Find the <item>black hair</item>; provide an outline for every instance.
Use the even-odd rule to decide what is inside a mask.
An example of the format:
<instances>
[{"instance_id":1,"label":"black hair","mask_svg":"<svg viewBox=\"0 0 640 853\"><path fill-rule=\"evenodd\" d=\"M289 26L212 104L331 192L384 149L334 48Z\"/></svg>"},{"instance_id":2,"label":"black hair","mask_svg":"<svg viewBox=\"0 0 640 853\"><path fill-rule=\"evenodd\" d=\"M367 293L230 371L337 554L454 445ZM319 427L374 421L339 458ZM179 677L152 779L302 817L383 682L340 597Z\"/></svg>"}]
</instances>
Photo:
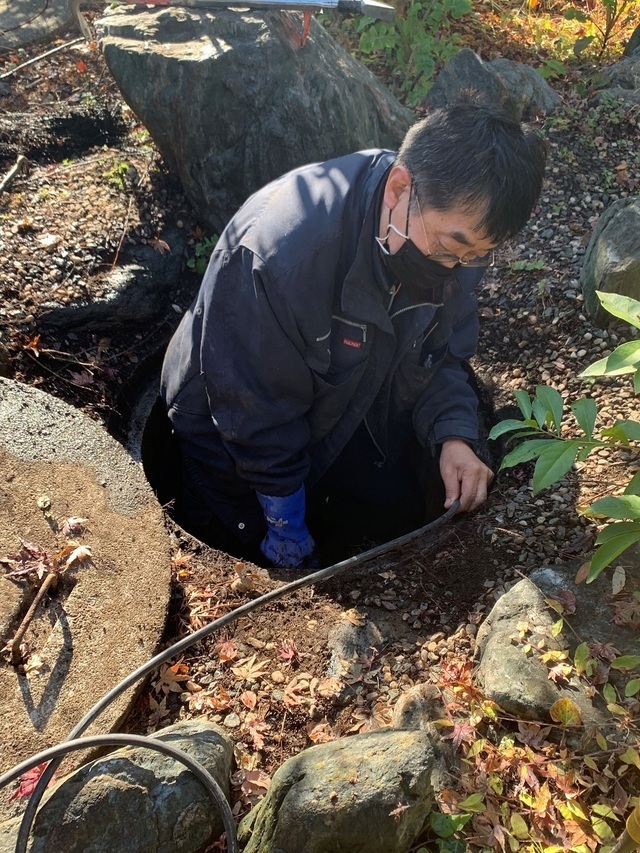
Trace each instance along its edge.
<instances>
[{"instance_id":1,"label":"black hair","mask_svg":"<svg viewBox=\"0 0 640 853\"><path fill-rule=\"evenodd\" d=\"M532 128L521 124L502 111L482 104L460 103L436 111L410 128L397 154L396 163L407 168L414 182L414 193L422 206L446 211L458 206L468 212L483 211L477 230L483 232L487 238L499 243L517 234L527 222L541 191L546 159L546 143Z\"/></svg>"}]
</instances>

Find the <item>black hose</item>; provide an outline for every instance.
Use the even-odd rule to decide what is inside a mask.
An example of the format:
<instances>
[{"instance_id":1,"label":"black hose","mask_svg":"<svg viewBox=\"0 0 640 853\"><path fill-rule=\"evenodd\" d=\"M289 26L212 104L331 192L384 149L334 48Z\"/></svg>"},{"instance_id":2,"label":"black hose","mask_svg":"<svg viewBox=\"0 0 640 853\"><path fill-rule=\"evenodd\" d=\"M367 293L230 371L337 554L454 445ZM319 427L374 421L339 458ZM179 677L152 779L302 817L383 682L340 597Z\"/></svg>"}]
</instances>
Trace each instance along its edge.
<instances>
[{"instance_id":1,"label":"black hose","mask_svg":"<svg viewBox=\"0 0 640 853\"><path fill-rule=\"evenodd\" d=\"M90 748L119 745L141 747L158 751L178 761L190 770L212 796L220 810L227 839L227 848L230 853L238 853L233 814L225 796L218 783L206 769L182 750L163 741L140 735L116 733L112 734L91 736L66 741L56 746L46 749L17 765L0 777L0 789L43 762L61 759L69 752Z\"/></svg>"},{"instance_id":2,"label":"black hose","mask_svg":"<svg viewBox=\"0 0 640 853\"><path fill-rule=\"evenodd\" d=\"M233 621L257 608L307 586L327 580L362 563L380 556L442 526L450 520L460 508L457 499L444 514L425 526L328 567L297 579L248 602L173 644L136 669L100 699L71 731L66 741L76 739L112 701L136 682L170 659ZM44 770L31 795L24 812L17 839L15 853L26 853L29 835L36 811L48 784L60 763L60 759L54 759Z\"/></svg>"}]
</instances>

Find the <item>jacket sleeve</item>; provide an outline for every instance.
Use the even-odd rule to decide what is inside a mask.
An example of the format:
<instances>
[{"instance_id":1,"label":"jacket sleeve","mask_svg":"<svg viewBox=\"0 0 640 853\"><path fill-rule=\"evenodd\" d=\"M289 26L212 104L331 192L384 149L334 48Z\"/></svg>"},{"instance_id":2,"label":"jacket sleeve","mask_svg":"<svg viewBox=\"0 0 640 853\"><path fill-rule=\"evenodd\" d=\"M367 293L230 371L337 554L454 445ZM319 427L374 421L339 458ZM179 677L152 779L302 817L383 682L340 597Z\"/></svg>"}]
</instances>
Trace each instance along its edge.
<instances>
[{"instance_id":1,"label":"jacket sleeve","mask_svg":"<svg viewBox=\"0 0 640 853\"><path fill-rule=\"evenodd\" d=\"M237 249L231 252L223 252L209 268L211 283L204 309L201 362L212 420L227 451L234 460L238 476L260 493L277 496L292 494L305 481L310 465L306 448L309 442L309 426L305 416L313 402L313 376L304 359L306 347L290 302L279 290L255 255L247 249Z\"/></svg>"},{"instance_id":2,"label":"jacket sleeve","mask_svg":"<svg viewBox=\"0 0 640 853\"><path fill-rule=\"evenodd\" d=\"M414 408L413 425L419 441L424 445L431 443L439 444L449 438L462 438L474 444L478 439L477 413L478 401L475 393L468 381L468 375L462 363L476 353L479 334L479 323L475 296L468 296L464 303L469 310L454 326L444 353L435 368L433 377Z\"/></svg>"}]
</instances>

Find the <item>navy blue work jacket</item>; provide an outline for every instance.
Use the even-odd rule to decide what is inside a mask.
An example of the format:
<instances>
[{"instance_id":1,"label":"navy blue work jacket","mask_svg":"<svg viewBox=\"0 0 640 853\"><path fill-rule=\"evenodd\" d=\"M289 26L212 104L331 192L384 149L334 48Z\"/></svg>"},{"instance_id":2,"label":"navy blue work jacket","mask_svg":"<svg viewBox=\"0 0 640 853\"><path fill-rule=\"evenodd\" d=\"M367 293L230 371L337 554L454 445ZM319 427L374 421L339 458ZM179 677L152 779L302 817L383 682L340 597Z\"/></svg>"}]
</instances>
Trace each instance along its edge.
<instances>
[{"instance_id":1,"label":"navy blue work jacket","mask_svg":"<svg viewBox=\"0 0 640 853\"><path fill-rule=\"evenodd\" d=\"M438 292L400 289L385 269L377 237L384 184L395 157L391 151L369 150L294 170L254 194L228 224L213 253L198 296L182 320L168 348L163 369L162 394L172 424L186 455L218 471L221 492L238 480L259 493L282 496L318 481L364 419L383 460L393 451L388 438L391 425L408 424L424 444L458 436L471 442L477 440L476 399L460 363L475 353L478 334L477 306L472 292L483 270L457 268Z\"/></svg>"}]
</instances>

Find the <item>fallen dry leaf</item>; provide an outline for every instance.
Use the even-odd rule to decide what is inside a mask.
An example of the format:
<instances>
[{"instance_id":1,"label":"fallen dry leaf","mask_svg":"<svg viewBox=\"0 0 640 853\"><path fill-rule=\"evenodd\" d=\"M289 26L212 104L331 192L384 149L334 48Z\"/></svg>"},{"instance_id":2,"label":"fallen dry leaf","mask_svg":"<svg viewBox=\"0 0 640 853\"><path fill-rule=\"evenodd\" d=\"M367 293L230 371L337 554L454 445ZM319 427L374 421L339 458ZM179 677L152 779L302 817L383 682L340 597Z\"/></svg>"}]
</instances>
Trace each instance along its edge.
<instances>
[{"instance_id":1,"label":"fallen dry leaf","mask_svg":"<svg viewBox=\"0 0 640 853\"><path fill-rule=\"evenodd\" d=\"M254 709L257 703L257 698L256 694L252 691L247 690L243 692L240 696L240 700L244 706L250 710Z\"/></svg>"},{"instance_id":2,"label":"fallen dry leaf","mask_svg":"<svg viewBox=\"0 0 640 853\"><path fill-rule=\"evenodd\" d=\"M167 699L165 695L159 702L152 697L149 697L150 714L147 723L147 732L150 733L156 730L161 721L168 716L169 712L166 705Z\"/></svg>"},{"instance_id":3,"label":"fallen dry leaf","mask_svg":"<svg viewBox=\"0 0 640 853\"><path fill-rule=\"evenodd\" d=\"M357 627L362 626L366 621L366 614L362 614L354 608L348 610L341 613L341 618L349 622L353 625Z\"/></svg>"},{"instance_id":4,"label":"fallen dry leaf","mask_svg":"<svg viewBox=\"0 0 640 853\"><path fill-rule=\"evenodd\" d=\"M262 770L252 770L248 771L244 771L241 786L242 792L247 796L264 795L269 788L271 783L270 778Z\"/></svg>"},{"instance_id":5,"label":"fallen dry leaf","mask_svg":"<svg viewBox=\"0 0 640 853\"><path fill-rule=\"evenodd\" d=\"M260 677L264 675L264 670L270 663L266 660L258 662L256 659L258 656L254 655L240 660L236 666L232 667L232 672L238 677L251 682L255 681Z\"/></svg>"},{"instance_id":6,"label":"fallen dry leaf","mask_svg":"<svg viewBox=\"0 0 640 853\"><path fill-rule=\"evenodd\" d=\"M270 731L271 731L271 726L263 721L264 720L253 715L249 715L245 723L246 730L250 736L253 744L256 749L260 750L264 749L265 744L263 735Z\"/></svg>"},{"instance_id":7,"label":"fallen dry leaf","mask_svg":"<svg viewBox=\"0 0 640 853\"><path fill-rule=\"evenodd\" d=\"M165 694L172 692L181 693L183 690L183 683L190 680L189 668L184 664L179 662L171 666L167 665L163 665L160 670L159 677L153 686L157 692Z\"/></svg>"},{"instance_id":8,"label":"fallen dry leaf","mask_svg":"<svg viewBox=\"0 0 640 853\"><path fill-rule=\"evenodd\" d=\"M62 534L66 537L79 535L83 533L85 524L87 523L89 519L78 517L69 517L62 523L61 530Z\"/></svg>"},{"instance_id":9,"label":"fallen dry leaf","mask_svg":"<svg viewBox=\"0 0 640 853\"><path fill-rule=\"evenodd\" d=\"M220 642L216 645L215 650L218 654L219 658L222 663L226 663L236 659L237 657L237 650L232 640L228 640Z\"/></svg>"},{"instance_id":10,"label":"fallen dry leaf","mask_svg":"<svg viewBox=\"0 0 640 853\"><path fill-rule=\"evenodd\" d=\"M157 237L153 237L147 241L152 248L157 251L162 255L166 253L171 251L169 244L165 241Z\"/></svg>"},{"instance_id":11,"label":"fallen dry leaf","mask_svg":"<svg viewBox=\"0 0 640 853\"><path fill-rule=\"evenodd\" d=\"M336 740L338 736L334 731L326 719L315 725L310 723L307 728L307 736L314 744L327 743Z\"/></svg>"},{"instance_id":12,"label":"fallen dry leaf","mask_svg":"<svg viewBox=\"0 0 640 853\"><path fill-rule=\"evenodd\" d=\"M45 665L45 663L38 654L34 654L29 657L27 662L25 663L24 668L25 675L29 678L36 674L38 674Z\"/></svg>"},{"instance_id":13,"label":"fallen dry leaf","mask_svg":"<svg viewBox=\"0 0 640 853\"><path fill-rule=\"evenodd\" d=\"M75 548L67 558L65 562L65 567L70 568L76 561L82 565L92 562L92 553L90 548L84 545L80 545Z\"/></svg>"},{"instance_id":14,"label":"fallen dry leaf","mask_svg":"<svg viewBox=\"0 0 640 853\"><path fill-rule=\"evenodd\" d=\"M48 762L43 762L25 773L21 776L17 789L9 798L9 802L21 797L28 796L32 793L42 774L47 766ZM46 787L49 787L56 783L55 774Z\"/></svg>"},{"instance_id":15,"label":"fallen dry leaf","mask_svg":"<svg viewBox=\"0 0 640 853\"><path fill-rule=\"evenodd\" d=\"M612 594L617 595L624 590L626 583L626 574L624 568L621 566L616 566L612 576Z\"/></svg>"}]
</instances>

